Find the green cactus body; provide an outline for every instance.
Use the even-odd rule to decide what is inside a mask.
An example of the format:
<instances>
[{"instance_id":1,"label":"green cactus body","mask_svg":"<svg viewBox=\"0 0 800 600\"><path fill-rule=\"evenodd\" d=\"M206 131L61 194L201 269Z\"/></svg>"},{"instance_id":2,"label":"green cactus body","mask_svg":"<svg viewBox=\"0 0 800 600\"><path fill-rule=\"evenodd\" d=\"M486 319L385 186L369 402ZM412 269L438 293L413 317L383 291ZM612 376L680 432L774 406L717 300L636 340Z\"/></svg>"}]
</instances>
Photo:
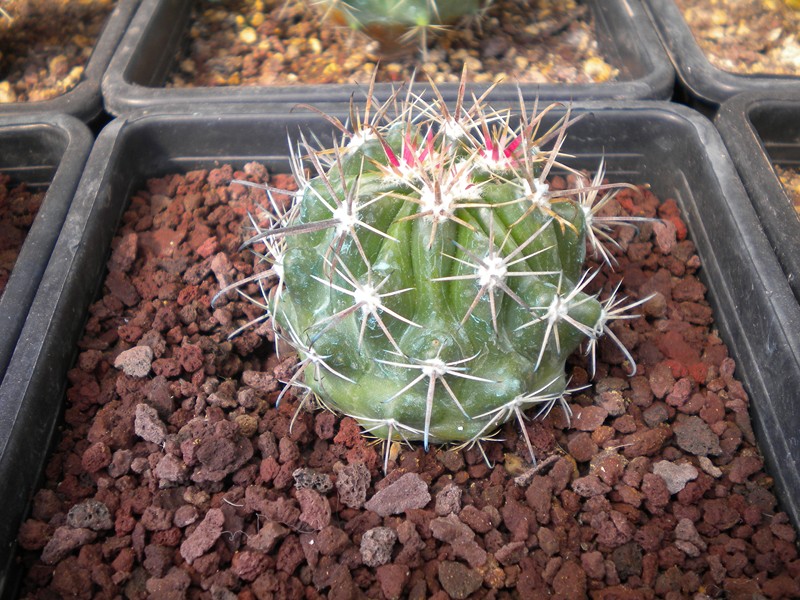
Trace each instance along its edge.
<instances>
[{"instance_id":1,"label":"green cactus body","mask_svg":"<svg viewBox=\"0 0 800 600\"><path fill-rule=\"evenodd\" d=\"M317 175L308 179L296 168L301 186L291 211L273 218L275 226L250 240L267 244L273 274L280 279L271 296L270 309L276 331L298 351L300 362L292 382L317 397L323 406L357 419L365 430L380 438L463 444L489 438L507 419L523 420L523 411L535 405L546 411L559 401L567 412L565 360L587 339L591 348L622 310L614 294L605 304L583 290L592 277L584 269L587 236L594 247L600 225L595 209L603 175L590 182L580 178L578 188L554 193L544 181L558 157L570 113L557 128L537 139L538 117L512 128L509 117L486 109L478 102L469 112L460 107L454 112L416 100L403 106L394 122L363 125L347 132L342 146L326 151L308 150ZM541 151L540 145L555 139L553 150Z\"/></svg>"},{"instance_id":2,"label":"green cactus body","mask_svg":"<svg viewBox=\"0 0 800 600\"><path fill-rule=\"evenodd\" d=\"M315 4L324 15L329 16L337 23L365 33L380 42L382 53L391 55L408 51L413 47L410 43L414 37L420 37L424 48L426 32L445 26L453 25L463 18L473 16L479 16L491 0L323 0Z\"/></svg>"},{"instance_id":3,"label":"green cactus body","mask_svg":"<svg viewBox=\"0 0 800 600\"><path fill-rule=\"evenodd\" d=\"M483 0L354 0L326 0L323 5L344 12L350 25L359 28L369 24L380 24L388 26L400 25L411 27L451 24L466 15L478 14L487 3Z\"/></svg>"},{"instance_id":4,"label":"green cactus body","mask_svg":"<svg viewBox=\"0 0 800 600\"><path fill-rule=\"evenodd\" d=\"M614 258L602 242L613 242L608 229L635 219L601 215L601 210L624 184L604 184L603 162L591 182L575 171L575 188L554 192L546 181L555 164L564 168L560 152L571 117L569 110L552 128L538 135L546 110L530 117L522 104L514 127L510 115L487 109L479 98L469 110L463 107L463 88L452 113L440 100L429 104L414 96L396 106L394 96L376 110L371 88L363 115L351 113L352 130L333 117L327 119L345 134L342 144L319 151L303 141L291 162L299 187L289 210L283 211L267 189L272 208L265 216L273 226L258 230L248 242L272 267L220 291L220 295L247 282L277 278L264 302L279 340L295 348L300 360L278 401L290 390L300 390L302 403L313 397L325 408L356 418L366 432L383 439L464 445L488 440L510 418L518 421L533 461L533 450L524 425L524 411L537 406L541 415L559 403L569 417L565 361L585 341L593 366L598 339L605 334L618 344L634 373L633 359L610 328L610 321L632 318L628 310L650 298L625 305L616 288L603 302L585 290L594 275L583 268L587 246L602 260L611 263ZM299 157L305 151L315 174L309 178ZM386 115L393 106L399 116L389 122Z\"/></svg>"}]
</instances>

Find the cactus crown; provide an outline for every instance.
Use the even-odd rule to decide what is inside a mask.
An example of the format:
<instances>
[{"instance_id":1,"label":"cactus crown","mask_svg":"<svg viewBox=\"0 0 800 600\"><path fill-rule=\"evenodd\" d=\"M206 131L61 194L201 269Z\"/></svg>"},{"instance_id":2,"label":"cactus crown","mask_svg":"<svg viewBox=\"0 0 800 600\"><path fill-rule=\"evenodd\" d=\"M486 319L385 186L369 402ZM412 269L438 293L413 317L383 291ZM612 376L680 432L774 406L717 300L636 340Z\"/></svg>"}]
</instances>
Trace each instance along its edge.
<instances>
[{"instance_id":1,"label":"cactus crown","mask_svg":"<svg viewBox=\"0 0 800 600\"><path fill-rule=\"evenodd\" d=\"M377 104L370 89L363 114L352 111L349 124L327 117L344 134L339 145L319 151L302 139L293 155L293 171L300 187L286 212L273 199L267 227L258 227L247 244L257 248L272 267L257 277L278 279L264 299L278 337L296 349L300 363L284 391L299 386L305 399L316 398L325 407L353 417L375 437L439 443L472 444L488 438L506 421L515 417L522 425L524 410L537 406L544 414L559 402L569 416L565 360L584 341L593 357L599 337L610 332L609 322L626 317L623 301L616 292L603 302L585 290L595 274L583 270L587 245L607 261L614 260L601 243L610 241L608 229L620 221L599 216L598 211L620 187L603 183L603 163L592 181L577 173L573 189L552 190L547 178L560 161L567 128L576 120L568 108L554 126L545 128L542 120L555 106L530 114L522 101L517 115L489 109L481 98L467 108L462 87L458 102L450 110L441 99L428 103L411 95ZM299 154L306 153L313 175L305 175ZM533 451L524 426L522 430L533 460Z\"/></svg>"}]
</instances>

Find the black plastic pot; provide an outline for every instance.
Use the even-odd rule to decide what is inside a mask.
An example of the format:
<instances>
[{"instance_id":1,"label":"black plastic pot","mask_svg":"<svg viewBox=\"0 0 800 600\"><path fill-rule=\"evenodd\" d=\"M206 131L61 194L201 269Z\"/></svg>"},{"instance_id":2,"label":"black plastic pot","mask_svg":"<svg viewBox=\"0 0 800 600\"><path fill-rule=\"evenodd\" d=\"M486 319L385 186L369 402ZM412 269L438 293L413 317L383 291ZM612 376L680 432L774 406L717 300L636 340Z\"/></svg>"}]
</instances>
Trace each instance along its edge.
<instances>
[{"instance_id":1,"label":"black plastic pot","mask_svg":"<svg viewBox=\"0 0 800 600\"><path fill-rule=\"evenodd\" d=\"M704 265L703 272L720 331L739 366L739 373L751 395L761 445L774 474L785 509L798 523L800 478L797 470L785 468L796 449L797 422L791 406L800 383L799 310L769 244L759 229L756 216L720 138L709 121L692 110L664 103L645 102L608 107L587 102L574 108L589 115L572 126L563 151L576 155L575 166L594 169L604 155L611 179L650 183L658 196L678 200ZM5 518L0 520L1 564L8 564L10 544L26 511L53 432L65 386L65 373L73 362L87 309L99 286L114 230L131 194L150 177L229 163L239 166L252 160L263 162L275 171L288 171L286 137L302 130L325 141L333 134L329 123L313 113L282 115L236 114L237 106L227 106L219 113L203 114L199 106L194 113L135 115L113 121L98 137L71 209L0 394L0 399L20 398L22 409L13 419L0 461L0 477Z\"/></svg>"},{"instance_id":2,"label":"black plastic pot","mask_svg":"<svg viewBox=\"0 0 800 600\"><path fill-rule=\"evenodd\" d=\"M93 136L84 124L68 115L0 116L0 171L11 176L14 183L26 182L32 189L47 187L47 192L18 257L4 292L0 298L0 382L4 379L16 345L70 207L93 142ZM36 399L4 393L0 396L0 461L14 469L26 469L35 466L26 476L35 478L40 464L34 458L44 451L52 430L46 426L57 416L57 407L53 416L41 412ZM44 423L48 433L32 438L46 445L40 449L29 446L26 438L9 443L18 426L19 414L25 414L34 421L24 434L39 426L37 419ZM13 479L0 478L5 488L3 502L13 500L1 510L4 516L11 517L14 511L6 512L7 508L26 505L27 497L22 490L13 487ZM4 535L1 540L0 555L4 560L0 565L0 591L8 571L5 561L10 549L12 537ZM58 297L58 291L51 290L38 303L44 308L54 304ZM28 345L37 341L29 338L33 334L28 329L21 339ZM24 361L16 369L26 369ZM29 463L29 456L35 460Z\"/></svg>"},{"instance_id":3,"label":"black plastic pot","mask_svg":"<svg viewBox=\"0 0 800 600\"><path fill-rule=\"evenodd\" d=\"M164 88L164 82L180 51L182 41L188 34L192 0L144 0L115 54L103 83L103 93L107 110L117 116L139 109L170 108L225 102L262 104L262 110L285 112L287 107L302 102L318 105L333 102L348 103L355 86L334 84L324 85L205 87L191 88ZM529 98L572 100L627 99L670 99L674 86L674 72L656 34L639 3L625 0L585 0L594 15L601 52L622 69L623 81L589 85L522 84L522 92ZM495 100L517 97L517 85L513 82L499 86L492 96ZM458 84L447 84L439 87L445 99L455 98ZM380 84L375 88L379 97L388 97L391 84ZM475 85L473 89L478 93L487 86Z\"/></svg>"},{"instance_id":4,"label":"black plastic pot","mask_svg":"<svg viewBox=\"0 0 800 600\"><path fill-rule=\"evenodd\" d=\"M784 90L800 93L800 77L793 77L777 75L748 75L731 73L720 69L712 65L698 44L680 10L673 0L642 0L656 27L676 70L678 79L689 96L688 100L693 101L713 111L724 101L741 92L750 91L774 92Z\"/></svg>"},{"instance_id":5,"label":"black plastic pot","mask_svg":"<svg viewBox=\"0 0 800 600\"><path fill-rule=\"evenodd\" d=\"M47 189L45 198L21 249L8 283L0 299L0 382L3 377L56 241L69 208L92 144L92 136L86 127L71 116L40 116L0 117L0 172L12 177L12 185L26 183L30 189ZM0 431L4 426L5 404L0 404Z\"/></svg>"},{"instance_id":6,"label":"black plastic pot","mask_svg":"<svg viewBox=\"0 0 800 600\"><path fill-rule=\"evenodd\" d=\"M31 102L20 102L0 104L0 115L28 113L62 113L71 115L87 123L92 123L102 114L103 108L101 89L101 81L112 56L128 25L139 3L139 0L120 0L110 15L86 65L81 81L69 91L50 100Z\"/></svg>"},{"instance_id":7,"label":"black plastic pot","mask_svg":"<svg viewBox=\"0 0 800 600\"><path fill-rule=\"evenodd\" d=\"M748 93L737 96L722 105L715 120L737 168L758 215L796 297L800 302L800 220L792 202L774 170L773 165L800 167L800 95L790 96L779 96L754 93Z\"/></svg>"}]
</instances>

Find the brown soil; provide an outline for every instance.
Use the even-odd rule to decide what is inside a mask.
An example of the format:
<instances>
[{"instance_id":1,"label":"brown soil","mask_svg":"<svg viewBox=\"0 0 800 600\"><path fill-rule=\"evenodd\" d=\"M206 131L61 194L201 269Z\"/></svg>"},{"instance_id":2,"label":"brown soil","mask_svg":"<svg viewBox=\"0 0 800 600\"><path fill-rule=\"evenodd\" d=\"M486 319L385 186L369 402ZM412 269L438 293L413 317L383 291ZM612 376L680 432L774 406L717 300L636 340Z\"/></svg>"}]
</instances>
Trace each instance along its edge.
<instances>
[{"instance_id":1,"label":"brown soil","mask_svg":"<svg viewBox=\"0 0 800 600\"><path fill-rule=\"evenodd\" d=\"M308 10L307 3L281 0L222 0L218 1L200 0L190 32L191 41L187 55L179 61L167 84L174 87L369 82L379 60L378 45L364 36L327 24L320 25L320 18ZM436 83L457 82L465 65L473 81L488 82L499 80L539 83L550 82L587 83L608 81L617 77L619 71L599 55L589 10L574 0L496 0L489 9L485 18L469 26L447 31L436 37L423 57L414 51L400 59L383 58L378 76L379 81L409 81L416 70L418 77L430 76Z\"/></svg>"},{"instance_id":2,"label":"brown soil","mask_svg":"<svg viewBox=\"0 0 800 600\"><path fill-rule=\"evenodd\" d=\"M795 531L776 503L748 418L749 397L734 375L735 365L719 338L698 272L701 266L674 201L659 202L649 191L620 193L610 211L662 217L661 222L620 230L617 270L604 269L594 282L607 290L622 278L631 299L654 293L641 318L615 323L615 330L638 361L639 373L629 378L623 356L613 344L601 344L597 378L571 401L575 413L570 425L560 410L525 424L540 461L531 471L523 439L511 423L500 434L504 441L485 445L491 467L476 448L463 451L394 447L387 476L381 472L380 448L362 438L354 421L325 412L300 411L293 427L289 425L298 403L289 393L275 409L280 380L289 379L294 358L273 354L268 322L228 341L228 334L262 312L233 294L214 309L209 302L220 287L253 273L254 257L238 250L245 213L264 198L263 191L229 183L232 178L267 179L265 168L252 163L239 172L227 167L152 180L134 197L115 238L102 298L93 304L76 366L70 371L63 435L20 534L26 598L205 598L239 600L278 598L596 598L797 598L800 594L800 572ZM569 365L575 387L589 381L585 356L575 355ZM286 176L273 176L270 184L280 188L290 183Z\"/></svg>"},{"instance_id":3,"label":"brown soil","mask_svg":"<svg viewBox=\"0 0 800 600\"><path fill-rule=\"evenodd\" d=\"M107 18L116 4L116 0L6 0L0 4L7 14L0 17L0 103L38 101L49 100L65 93L76 86L82 79L84 69Z\"/></svg>"},{"instance_id":4,"label":"brown soil","mask_svg":"<svg viewBox=\"0 0 800 600\"><path fill-rule=\"evenodd\" d=\"M31 227L45 195L44 191L31 191L26 184L12 184L9 175L0 174L0 296L2 296L27 234Z\"/></svg>"},{"instance_id":5,"label":"brown soil","mask_svg":"<svg viewBox=\"0 0 800 600\"><path fill-rule=\"evenodd\" d=\"M800 214L800 169L796 168L782 167L776 164L774 167L792 203L795 210Z\"/></svg>"},{"instance_id":6,"label":"brown soil","mask_svg":"<svg viewBox=\"0 0 800 600\"><path fill-rule=\"evenodd\" d=\"M714 66L730 72L746 74L767 74L800 76L800 3L796 0L675 0L691 29L698 43Z\"/></svg>"}]
</instances>

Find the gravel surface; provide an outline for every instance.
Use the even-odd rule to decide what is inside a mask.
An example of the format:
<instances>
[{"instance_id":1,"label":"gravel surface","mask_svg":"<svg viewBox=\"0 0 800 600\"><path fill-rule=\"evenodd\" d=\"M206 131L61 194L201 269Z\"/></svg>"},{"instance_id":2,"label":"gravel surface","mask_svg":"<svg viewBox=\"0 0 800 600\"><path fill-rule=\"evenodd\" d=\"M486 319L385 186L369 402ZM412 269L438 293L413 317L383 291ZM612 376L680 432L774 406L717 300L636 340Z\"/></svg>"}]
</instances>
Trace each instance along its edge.
<instances>
[{"instance_id":1,"label":"gravel surface","mask_svg":"<svg viewBox=\"0 0 800 600\"><path fill-rule=\"evenodd\" d=\"M400 57L381 57L377 43L362 35L326 23L321 26L318 14L309 11L306 3L280 0L217 0L200 0L186 41L187 53L179 59L167 85L177 87L243 85L297 84L369 82L380 60L379 81L409 81L415 74L422 79L428 74L436 83L457 82L465 65L472 80L479 82L498 81L585 83L610 81L620 76L618 66L610 64L599 52L590 11L575 0L496 0L488 10L484 19L448 30L435 37L423 55L413 49Z\"/></svg>"},{"instance_id":2,"label":"gravel surface","mask_svg":"<svg viewBox=\"0 0 800 600\"><path fill-rule=\"evenodd\" d=\"M0 103L45 101L61 95L73 88L81 81L85 67L107 18L117 3L113 0L4 0L1 4L8 16L0 18Z\"/></svg>"},{"instance_id":3,"label":"gravel surface","mask_svg":"<svg viewBox=\"0 0 800 600\"><path fill-rule=\"evenodd\" d=\"M272 352L273 333L268 321L229 341L228 334L261 312L232 294L214 309L209 302L222 285L253 273L254 257L239 250L245 213L264 200L262 191L229 182L241 177L285 188L292 181L251 163L241 171L223 167L154 179L134 195L115 238L103 295L92 305L76 366L70 371L63 433L19 538L25 598L208 598L212 599L355 598L794 598L800 596L796 532L776 501L748 417L749 400L716 329L698 272L702 266L673 199L659 200L646 188L622 191L606 211L660 217L662 221L620 230L617 269L604 268L592 283L606 291L623 278L623 291L633 299L652 294L640 318L618 322L612 327L639 363L635 376L614 344L601 343L596 378L590 381L585 356L575 354L568 365L574 387L592 384L572 397L572 422L558 409L525 425L540 462L536 468L526 462L527 449L513 422L502 428L500 442L485 444L488 464L477 449L393 447L387 475L381 471L381 448L362 437L354 420L300 409L291 392L275 407L282 381L290 378L295 358Z\"/></svg>"},{"instance_id":4,"label":"gravel surface","mask_svg":"<svg viewBox=\"0 0 800 600\"><path fill-rule=\"evenodd\" d=\"M800 76L800 5L794 0L676 0L698 43L714 66L727 71L745 74L768 74Z\"/></svg>"}]
</instances>

